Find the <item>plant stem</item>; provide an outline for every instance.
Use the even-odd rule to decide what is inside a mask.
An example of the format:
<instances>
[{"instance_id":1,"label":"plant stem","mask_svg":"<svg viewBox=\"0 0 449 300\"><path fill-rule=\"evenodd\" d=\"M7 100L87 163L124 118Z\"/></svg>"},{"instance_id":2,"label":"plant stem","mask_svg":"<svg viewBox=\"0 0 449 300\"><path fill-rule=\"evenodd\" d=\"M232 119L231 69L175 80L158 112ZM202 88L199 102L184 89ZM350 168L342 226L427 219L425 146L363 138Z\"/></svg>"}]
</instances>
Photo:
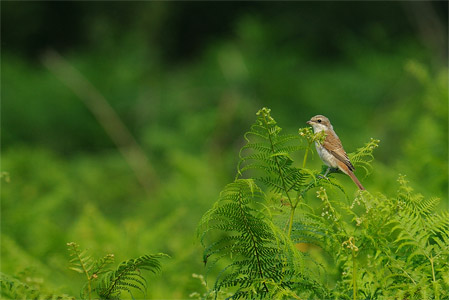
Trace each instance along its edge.
<instances>
[{"instance_id":1,"label":"plant stem","mask_svg":"<svg viewBox=\"0 0 449 300\"><path fill-rule=\"evenodd\" d=\"M429 259L431 264L433 280L434 294L437 300L438 299L440 298L435 284L436 280L435 275L434 265L433 261L433 257L430 257Z\"/></svg>"},{"instance_id":2,"label":"plant stem","mask_svg":"<svg viewBox=\"0 0 449 300\"><path fill-rule=\"evenodd\" d=\"M296 207L296 205L291 207L289 222L288 235L289 238L291 236L292 226L293 222L294 214Z\"/></svg>"},{"instance_id":3,"label":"plant stem","mask_svg":"<svg viewBox=\"0 0 449 300\"><path fill-rule=\"evenodd\" d=\"M91 300L92 293L91 282L91 278L88 271L86 267L82 261L80 256L78 256L80 262L88 283L88 299Z\"/></svg>"},{"instance_id":4,"label":"plant stem","mask_svg":"<svg viewBox=\"0 0 449 300\"><path fill-rule=\"evenodd\" d=\"M74 254L75 254L77 259L79 262L84 274L85 274L87 280L88 290L88 299L91 300L92 296L91 280L91 276L90 276L86 266L81 257L81 254L77 247L78 247L75 243L71 243L71 245L73 248Z\"/></svg>"},{"instance_id":5,"label":"plant stem","mask_svg":"<svg viewBox=\"0 0 449 300\"><path fill-rule=\"evenodd\" d=\"M433 260L431 257L430 261L432 270L433 282L437 281L436 280L435 276L435 272L434 267Z\"/></svg>"},{"instance_id":6,"label":"plant stem","mask_svg":"<svg viewBox=\"0 0 449 300\"><path fill-rule=\"evenodd\" d=\"M304 157L303 162L302 168L305 168L306 163L308 155L308 154L310 147L310 143L306 149Z\"/></svg>"},{"instance_id":7,"label":"plant stem","mask_svg":"<svg viewBox=\"0 0 449 300\"><path fill-rule=\"evenodd\" d=\"M355 255L355 251L356 250L352 249L352 253L353 267L353 272L352 276L353 282L353 299L355 300L357 299L357 295L356 278L356 266Z\"/></svg>"},{"instance_id":8,"label":"plant stem","mask_svg":"<svg viewBox=\"0 0 449 300\"><path fill-rule=\"evenodd\" d=\"M91 300L92 292L91 284L91 280L92 279L88 278L88 288L89 300Z\"/></svg>"}]
</instances>

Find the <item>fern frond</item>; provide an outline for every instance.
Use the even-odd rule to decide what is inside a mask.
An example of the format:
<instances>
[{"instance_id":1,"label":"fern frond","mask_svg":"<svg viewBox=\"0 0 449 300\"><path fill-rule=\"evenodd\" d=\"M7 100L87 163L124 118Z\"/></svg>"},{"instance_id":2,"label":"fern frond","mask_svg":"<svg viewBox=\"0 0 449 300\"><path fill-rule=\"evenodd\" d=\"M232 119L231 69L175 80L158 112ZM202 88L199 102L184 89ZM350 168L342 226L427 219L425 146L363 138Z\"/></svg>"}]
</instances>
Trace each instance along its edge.
<instances>
[{"instance_id":1,"label":"fern frond","mask_svg":"<svg viewBox=\"0 0 449 300\"><path fill-rule=\"evenodd\" d=\"M263 193L252 180L239 179L225 187L211 213L207 214L202 218L208 218L200 223L228 235L211 242L206 248L204 253L205 257L214 256L221 258L232 256L234 262L222 270L222 275L217 278L215 286L216 292L225 287L236 287L237 291L233 297L237 298L241 295L249 293L246 287L251 287L259 296L268 293L268 289L263 281L272 278L278 278L280 270L276 267L279 263L279 250L272 243L275 237L268 224L267 218L258 209L263 198Z\"/></svg>"},{"instance_id":2,"label":"fern frond","mask_svg":"<svg viewBox=\"0 0 449 300\"><path fill-rule=\"evenodd\" d=\"M355 152L351 153L348 154L349 157L351 162L354 166L356 168L360 168L364 169L365 172L365 176L368 176L371 172L371 163L374 159L373 153L374 149L378 147L379 146L380 140L375 139L371 138L369 142L365 144L365 146L358 148Z\"/></svg>"},{"instance_id":3,"label":"fern frond","mask_svg":"<svg viewBox=\"0 0 449 300\"><path fill-rule=\"evenodd\" d=\"M94 278L101 274L102 274L108 271L107 266L113 263L115 259L113 254L108 254L102 258L97 260L94 265L91 271Z\"/></svg>"},{"instance_id":4,"label":"fern frond","mask_svg":"<svg viewBox=\"0 0 449 300\"><path fill-rule=\"evenodd\" d=\"M80 293L81 298L86 298L86 293L89 299L92 293L92 283L93 279L91 271L95 265L93 258L89 255L88 255L86 250L80 250L78 244L74 242L67 243L69 252L71 257L74 257L70 261L69 269L84 275L86 279L86 282L82 289Z\"/></svg>"},{"instance_id":5,"label":"fern frond","mask_svg":"<svg viewBox=\"0 0 449 300\"><path fill-rule=\"evenodd\" d=\"M325 177L322 176L316 172L315 173L305 172L303 173L308 175L307 176L303 178L306 178L312 179L308 185L304 183L300 186L299 195L300 198L304 197L305 194L310 190L317 187L326 186L326 185L332 188L337 188L345 197L348 202L349 198L345 190L342 185L331 176ZM303 170L306 171L306 169Z\"/></svg>"},{"instance_id":6,"label":"fern frond","mask_svg":"<svg viewBox=\"0 0 449 300\"><path fill-rule=\"evenodd\" d=\"M397 198L397 210L393 218L390 222L393 226L391 229L391 236L394 237L393 243L396 247L395 252L396 255L390 256L390 261L392 268L393 276L402 276L404 280L395 277L394 285L389 287L392 289L400 289L400 283L405 281L410 289L410 282L412 282L414 288L408 291L412 297L422 298L424 294L429 298L440 298L443 290L443 286L449 287L445 283L443 274L449 272L449 221L449 212L445 211L439 213L435 213L438 201L436 198L425 199L422 195L413 192L404 176L400 176L398 180L400 185Z\"/></svg>"},{"instance_id":7,"label":"fern frond","mask_svg":"<svg viewBox=\"0 0 449 300\"><path fill-rule=\"evenodd\" d=\"M426 200L420 193L414 193L413 187L410 187L409 183L404 175L400 175L398 179L399 184L400 184L398 192L398 200L403 209L407 210L411 214L415 215L426 216L432 213L438 206L440 199L436 197L432 197Z\"/></svg>"},{"instance_id":8,"label":"fern frond","mask_svg":"<svg viewBox=\"0 0 449 300\"><path fill-rule=\"evenodd\" d=\"M133 289L139 290L140 292L145 293L147 285L147 282L141 273L141 270L145 270L157 274L161 269L160 258L169 257L165 254L160 253L158 254L141 256L135 259L128 260L121 263L116 270L106 272L103 276L97 290L99 296L103 299L114 299L119 297L121 292L125 291L131 294Z\"/></svg>"},{"instance_id":9,"label":"fern frond","mask_svg":"<svg viewBox=\"0 0 449 300\"><path fill-rule=\"evenodd\" d=\"M332 237L325 233L332 230L328 223L326 222L324 218L316 216L313 214L303 214L298 216L293 224L292 239L295 243L308 243L316 245L323 247L324 240Z\"/></svg>"},{"instance_id":10,"label":"fern frond","mask_svg":"<svg viewBox=\"0 0 449 300\"><path fill-rule=\"evenodd\" d=\"M68 249L70 253L70 257L74 257L70 260L71 266L68 268L76 272L86 275L86 277L90 277L90 272L92 268L93 268L95 263L90 255L88 255L86 250L81 250L79 249L79 245L73 242L69 242L71 243L67 243Z\"/></svg>"},{"instance_id":11,"label":"fern frond","mask_svg":"<svg viewBox=\"0 0 449 300\"><path fill-rule=\"evenodd\" d=\"M207 264L211 259L214 266L218 261L232 258L232 262L222 269L215 282L214 289L216 293L225 288L234 289L233 299L244 298L262 298L272 294L268 283L277 283L276 290L281 290L294 286L301 271L302 263L301 254L295 249L289 238L271 221L263 203L265 195L252 179L239 179L225 187L214 207L204 215L200 223L200 231L204 233L201 240L204 247L204 259Z\"/></svg>"},{"instance_id":12,"label":"fern frond","mask_svg":"<svg viewBox=\"0 0 449 300\"><path fill-rule=\"evenodd\" d=\"M427 219L428 225L429 225L429 229L436 235L442 235L444 236L449 237L449 211L443 211L442 213L430 215Z\"/></svg>"},{"instance_id":13,"label":"fern frond","mask_svg":"<svg viewBox=\"0 0 449 300\"><path fill-rule=\"evenodd\" d=\"M114 254L109 254L95 261L85 250L81 251L78 244L72 242L67 244L69 248L70 256L72 256L70 269L83 274L86 278L85 284L81 291L81 298L91 298L94 291L103 299L115 299L119 298L121 292L125 291L131 294L133 289L145 293L147 286L147 281L140 271L144 270L157 274L161 269L160 259L168 256L161 253L153 255L146 255L133 259L128 260L121 263L116 270L109 269L109 265L114 262Z\"/></svg>"},{"instance_id":14,"label":"fern frond","mask_svg":"<svg viewBox=\"0 0 449 300\"><path fill-rule=\"evenodd\" d=\"M64 294L57 294L40 289L42 288L32 286L14 277L0 272L0 299L29 299L62 300L74 300L77 298Z\"/></svg>"},{"instance_id":15,"label":"fern frond","mask_svg":"<svg viewBox=\"0 0 449 300\"><path fill-rule=\"evenodd\" d=\"M258 111L256 123L252 125L250 131L245 134L245 138L247 143L240 151L240 159L237 169L237 179L249 170L259 170L261 174L254 176L256 180L263 182L274 191L284 193L292 204L289 192L299 190L305 179L308 175L306 172L292 166L291 154L299 150L304 148L300 143L299 135L285 134L281 134L281 128L276 125L276 121L272 117L269 109L264 108Z\"/></svg>"}]
</instances>

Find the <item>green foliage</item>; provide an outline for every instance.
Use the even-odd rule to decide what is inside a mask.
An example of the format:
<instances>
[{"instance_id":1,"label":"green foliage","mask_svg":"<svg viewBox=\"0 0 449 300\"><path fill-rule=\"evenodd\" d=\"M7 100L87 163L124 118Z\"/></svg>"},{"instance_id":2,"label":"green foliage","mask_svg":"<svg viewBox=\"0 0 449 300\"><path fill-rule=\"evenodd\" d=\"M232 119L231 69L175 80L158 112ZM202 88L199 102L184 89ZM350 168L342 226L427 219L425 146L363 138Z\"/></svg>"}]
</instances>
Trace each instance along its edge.
<instances>
[{"instance_id":1,"label":"green foliage","mask_svg":"<svg viewBox=\"0 0 449 300\"><path fill-rule=\"evenodd\" d=\"M58 27L48 26L48 13L22 2L10 3L16 7L14 14L2 9L2 20L15 28L3 30L12 37L20 35L26 43L35 45L39 53L33 61L13 47L2 47L1 78L2 128L1 179L1 271L43 293L78 295L87 278L68 270L65 242L75 240L94 253L114 253L118 262L147 253L148 249L171 254L162 273L146 291L149 299L182 299L205 286L189 275L202 272L201 245L194 243L194 227L224 186L234 178L239 157L235 154L245 141L242 135L253 122L253 113L262 105L272 108L283 128L277 135L292 133L314 114L324 114L331 119L347 151L351 152L373 136L382 140L368 177L361 164L356 166L356 175L373 194L378 191L388 196L375 195L381 203L396 196L398 173L404 174L429 208L438 196L442 199L435 211L447 209L448 173L448 84L447 54L440 60L408 23L416 17L401 19L408 25L398 28L396 13L390 27L385 23L385 4L366 4L377 8L370 21L363 16L363 27L353 18L343 18L334 11L353 12L350 1L344 9L338 2L324 10L321 4L297 3L304 18L280 2L281 10L273 10L261 3L262 11L235 4L240 12L222 23L215 18L209 20L230 34L218 35L208 23L206 32L213 40L191 43L191 36L198 37L197 27L190 22L204 22L196 13L211 14L200 4L185 11L176 5L154 2L129 10L129 5L119 3L108 10L94 4L79 2L83 9L77 12L48 2L35 2L37 6L63 10L71 16L66 21L74 29L83 30L81 47L72 48L65 38L60 52L107 100L145 151L160 180L149 195L142 191L131 170L105 131L82 101L39 61L45 41L25 29L36 29L36 21L49 32ZM307 267L313 266L315 278L332 290L344 271L350 284L352 263L336 264L333 256L340 244L349 240L350 234L334 237L329 234L342 227L322 218L327 211L348 222L349 229L357 224L346 204L354 199L352 182L342 174L331 174L327 182L318 177L321 164L312 141L297 137L286 144L303 149L287 152L293 164L284 167L307 176L302 198L293 188L288 194L293 202L299 201L294 212L290 240L306 254ZM261 180L272 176L260 169L248 169L238 178L252 178L264 193L262 205L274 232L279 231L286 237L292 210L285 192L274 192L274 186ZM332 40L322 38L329 26L344 19L350 20L351 26L334 26L338 33ZM125 5L130 22L126 29L113 13ZM208 280L213 281L229 260L223 257L209 273ZM167 31L176 31L182 27L195 31L193 35L170 39ZM172 41L187 47L196 46L195 55L173 46ZM186 55L182 63L171 58L172 49ZM291 26L296 19L307 24L312 20L318 26ZM323 184L328 200L314 197ZM184 16L186 27L172 20L176 15ZM244 157L258 152L249 148L241 152ZM72 22L79 13L88 13L88 17ZM277 15L267 23L264 11ZM227 298L228 292L223 288L217 298ZM364 209L356 203L353 208L358 215ZM389 231L395 224L385 227L373 221L374 225ZM248 138L255 142L265 139L248 134ZM353 234L356 246L362 250L359 237ZM360 255L360 266L369 261ZM31 276L19 275L29 268ZM404 4L398 3L397 8L403 13ZM366 5L360 2L359 9L366 11ZM322 13L333 18L317 18ZM122 298L132 298L126 291ZM257 162L248 160L241 166ZM353 256L349 247L345 255ZM289 292L284 286L280 294Z\"/></svg>"},{"instance_id":2,"label":"green foliage","mask_svg":"<svg viewBox=\"0 0 449 300\"><path fill-rule=\"evenodd\" d=\"M342 185L335 179L321 178L316 171L296 167L293 158L297 150L303 150L306 157L312 143L323 137L306 129L300 129L298 136L283 134L270 114L270 110L263 108L257 114L257 120L245 136L247 143L241 150L237 178L224 188L217 202L203 217L198 228L204 249L204 260L210 271L218 266L221 270L210 293L216 296L223 292L232 293L232 298L321 299L446 299L449 295L449 211L437 212L439 199L424 197L415 193L403 176L398 177L399 191L391 197L367 191L357 191L351 201ZM355 165L363 168L369 176L374 150L380 142L372 138L366 145L349 154ZM319 202L312 203L310 197L314 191ZM302 147L299 137L303 137L307 146ZM249 174L249 178L242 179L243 174Z\"/></svg>"},{"instance_id":3,"label":"green foliage","mask_svg":"<svg viewBox=\"0 0 449 300\"><path fill-rule=\"evenodd\" d=\"M139 291L145 296L147 288L147 281L141 271L147 271L156 274L161 271L161 266L160 259L169 256L161 253L153 255L144 255L137 258L124 261L114 270L109 267L114 261L114 255L109 254L99 259L93 259L86 250L80 250L78 244L71 242L67 244L71 257L69 269L81 274L85 277L85 283L80 292L80 299L92 299L95 292L102 299L122 299L122 292L127 292L134 300L133 291ZM73 300L78 298L51 291L43 285L43 280L39 278L35 279L28 274L23 273L16 276L10 276L0 272L1 290L2 299L57 299L62 300L71 299Z\"/></svg>"},{"instance_id":4,"label":"green foliage","mask_svg":"<svg viewBox=\"0 0 449 300\"><path fill-rule=\"evenodd\" d=\"M293 222L293 218L294 212L305 192L318 184L325 178L317 176L318 174L304 168L300 169L292 165L293 161L292 156L295 152L304 148L299 143L299 135L281 134L281 128L276 125L276 121L270 116L270 109L263 108L257 112L257 120L251 127L250 131L245 134L245 138L248 143L240 150L240 160L238 166L238 176L242 176L245 171L252 170L258 170L260 174L251 174L254 178L268 187L274 193L280 194L284 197L286 202L291 208L291 217L289 221L289 226L288 235L290 235ZM311 138L311 140L316 140L323 137L320 133L320 137ZM306 180L314 179L310 183L306 184ZM336 185L336 183L330 181L329 183ZM310 149L310 142L307 148Z\"/></svg>"},{"instance_id":5,"label":"green foliage","mask_svg":"<svg viewBox=\"0 0 449 300\"><path fill-rule=\"evenodd\" d=\"M189 298L200 300L211 299L217 299L228 298L232 296L232 293L227 292L223 291L208 290L208 285L204 276L199 274L193 273L192 277L198 280L201 284L201 289L200 291L196 291L190 294Z\"/></svg>"},{"instance_id":6,"label":"green foliage","mask_svg":"<svg viewBox=\"0 0 449 300\"><path fill-rule=\"evenodd\" d=\"M337 284L337 296L343 298L349 298L351 294L351 286L356 288L356 294L363 298L389 299L393 298L404 299L444 299L449 296L447 292L449 287L445 279L449 270L449 250L447 244L449 231L448 212L436 213L437 201L433 199L427 200L414 193L403 177L399 177L400 187L397 195L393 197L386 197L382 195L373 195L368 192L362 192L355 197L350 207L342 207L351 218L347 221L343 218L332 219L332 225L343 228L343 235L341 230L329 230L330 235L337 242L333 246L329 245L325 247L329 250L335 250L334 258L339 268L343 271Z\"/></svg>"},{"instance_id":7,"label":"green foliage","mask_svg":"<svg viewBox=\"0 0 449 300\"><path fill-rule=\"evenodd\" d=\"M263 203L264 195L258 186L250 179L236 179L236 181L226 186L215 206L204 215L199 228L204 230L201 239L206 248L204 252L204 260L206 264L213 257L209 267L211 268L223 258L232 258L232 263L223 268L216 280L214 289L217 294L222 288L237 287L232 297L236 299L240 298L271 297L282 294L289 295L295 295L291 287L301 286L309 289L310 294L321 294L321 287L309 276L305 276L301 265L288 262L297 261L303 263L305 259L302 255L293 249L294 247L282 232L277 229ZM212 237L208 236L207 243L205 236L212 232Z\"/></svg>"},{"instance_id":8,"label":"green foliage","mask_svg":"<svg viewBox=\"0 0 449 300\"><path fill-rule=\"evenodd\" d=\"M349 157L352 164L357 168L363 168L366 174L365 176L367 176L371 173L370 170L371 164L370 164L374 159L374 157L372 153L374 149L378 147L380 140L375 139L371 138L371 140L363 147L359 148L353 153L351 153Z\"/></svg>"},{"instance_id":9,"label":"green foliage","mask_svg":"<svg viewBox=\"0 0 449 300\"><path fill-rule=\"evenodd\" d=\"M103 277L98 291L100 298L105 299L110 299L119 298L121 292L124 291L131 293L132 288L136 289L144 293L146 289L147 283L145 279L141 274L141 270L145 270L157 274L161 269L161 265L159 261L160 258L167 257L165 254L159 254L155 255L146 255L133 259L128 260L121 263L116 270L107 272Z\"/></svg>"},{"instance_id":10,"label":"green foliage","mask_svg":"<svg viewBox=\"0 0 449 300\"><path fill-rule=\"evenodd\" d=\"M1 299L21 299L26 300L30 299L41 300L75 300L76 298L64 294L60 294L43 289L38 282L32 282L31 278L25 279L29 282L25 282L16 277L10 276L0 272L0 287L1 285L0 293Z\"/></svg>"},{"instance_id":11,"label":"green foliage","mask_svg":"<svg viewBox=\"0 0 449 300\"><path fill-rule=\"evenodd\" d=\"M390 286L399 291L405 286L409 292L405 296L417 299L427 298L442 299L449 297L449 284L447 280L449 276L449 211L444 211L437 213L439 198L426 199L419 194L414 193L403 176L398 179L400 186L397 198L397 209L394 218L390 221L392 226L390 235L395 238L393 242L395 246L395 254L391 260L392 268L397 268L396 272L398 277Z\"/></svg>"},{"instance_id":12,"label":"green foliage","mask_svg":"<svg viewBox=\"0 0 449 300\"><path fill-rule=\"evenodd\" d=\"M133 259L128 260L121 263L116 270L112 270L107 267L114 261L114 255L109 254L95 261L85 250L81 251L76 243L71 242L67 244L69 248L70 255L72 256L70 269L76 272L83 274L86 278L86 282L80 293L82 299L91 299L93 292L96 292L101 299L120 299L121 292L127 292L132 295L132 290L137 290L145 294L147 286L147 282L141 273L142 270L150 271L155 274L159 273L161 269L160 259L168 256L164 254L146 255Z\"/></svg>"},{"instance_id":13,"label":"green foliage","mask_svg":"<svg viewBox=\"0 0 449 300\"><path fill-rule=\"evenodd\" d=\"M304 174L299 169L292 167L292 160L290 154L302 148L298 145L299 137L295 135L280 134L281 128L276 125L276 121L271 117L269 109L263 108L257 114L257 121L245 135L247 143L240 151L240 161L238 165L238 176L242 176L245 171L256 169L262 171L263 175L256 178L268 186L275 192L285 192L291 205L293 204L289 195L291 191L299 191L301 185L309 174ZM245 155L246 150L252 150L252 152Z\"/></svg>"},{"instance_id":14,"label":"green foliage","mask_svg":"<svg viewBox=\"0 0 449 300\"><path fill-rule=\"evenodd\" d=\"M259 212L262 207L256 207L261 197L261 192L253 182L248 180L239 180L225 187L222 193L217 206L206 215L204 222L209 223L208 230L219 230L229 234L224 239L220 239L208 247L204 254L204 261L207 263L209 257L214 254L234 256L233 264L224 269L214 287L218 291L223 287L238 286L239 288L236 293L236 299L242 296L251 297L252 293L265 295L268 291L266 280L281 281L279 271L283 267L276 247L271 244L275 238L263 215Z\"/></svg>"}]
</instances>

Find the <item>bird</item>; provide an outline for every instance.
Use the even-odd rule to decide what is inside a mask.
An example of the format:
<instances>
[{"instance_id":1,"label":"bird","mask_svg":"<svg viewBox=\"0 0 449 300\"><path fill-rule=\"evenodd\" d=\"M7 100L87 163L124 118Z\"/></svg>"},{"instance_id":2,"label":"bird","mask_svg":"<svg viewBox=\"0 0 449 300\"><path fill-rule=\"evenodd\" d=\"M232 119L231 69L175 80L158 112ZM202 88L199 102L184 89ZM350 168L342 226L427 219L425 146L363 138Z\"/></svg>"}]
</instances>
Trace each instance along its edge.
<instances>
[{"instance_id":1,"label":"bird","mask_svg":"<svg viewBox=\"0 0 449 300\"><path fill-rule=\"evenodd\" d=\"M314 133L325 131L325 137L323 142L315 141L316 149L321 159L328 167L324 175L325 178L332 168L336 169L337 168L350 177L360 190L366 190L357 178L354 173L355 168L350 161L343 147L341 142L328 118L322 115L316 115L306 122L308 124L313 127Z\"/></svg>"}]
</instances>

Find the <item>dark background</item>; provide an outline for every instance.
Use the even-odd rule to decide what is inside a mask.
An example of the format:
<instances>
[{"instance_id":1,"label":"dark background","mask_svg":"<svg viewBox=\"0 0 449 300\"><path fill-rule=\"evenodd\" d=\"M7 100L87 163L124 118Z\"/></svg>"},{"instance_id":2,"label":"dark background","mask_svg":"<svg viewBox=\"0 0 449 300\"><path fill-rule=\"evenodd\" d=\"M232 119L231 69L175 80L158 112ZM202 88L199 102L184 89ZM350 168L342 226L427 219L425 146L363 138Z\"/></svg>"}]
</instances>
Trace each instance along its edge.
<instances>
[{"instance_id":1,"label":"dark background","mask_svg":"<svg viewBox=\"0 0 449 300\"><path fill-rule=\"evenodd\" d=\"M263 22L272 25L273 30L278 30L276 38L277 42L291 46L306 46L318 56L328 58L342 56L341 35L350 33L362 39L374 27L382 27L392 39L411 38L420 37L422 44L432 40L435 45L425 44L429 47L443 47L437 50L443 51L447 46L444 42L444 34L446 30L448 5L446 1L386 2L283 2L274 4L269 2L169 2L165 3L155 2L112 2L108 3L79 1L75 2L10 2L2 4L2 46L4 51L12 51L32 61L37 59L41 53L49 47L62 51L81 51L97 45L102 42L92 38L92 25L102 21L108 29L107 35L117 41L131 31L141 31L145 39L143 43L151 44L156 43L165 63L177 63L190 60L200 56L211 43L234 36L234 23L246 14L256 16ZM445 53L441 52L442 58L445 58Z\"/></svg>"}]
</instances>

